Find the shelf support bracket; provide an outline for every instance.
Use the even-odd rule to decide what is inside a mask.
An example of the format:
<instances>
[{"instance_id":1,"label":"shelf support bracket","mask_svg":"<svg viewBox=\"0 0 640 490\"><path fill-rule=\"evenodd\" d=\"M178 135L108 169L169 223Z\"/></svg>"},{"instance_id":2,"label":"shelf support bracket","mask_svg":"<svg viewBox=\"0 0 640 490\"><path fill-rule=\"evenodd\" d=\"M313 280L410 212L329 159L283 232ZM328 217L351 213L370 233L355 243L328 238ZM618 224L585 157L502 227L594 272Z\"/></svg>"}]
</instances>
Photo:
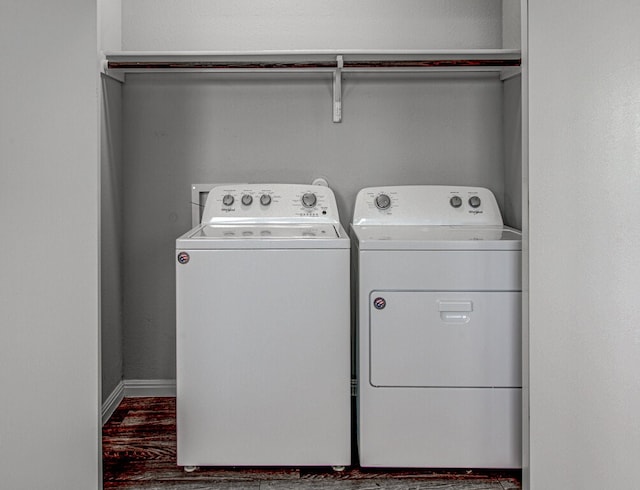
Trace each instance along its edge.
<instances>
[{"instance_id":1,"label":"shelf support bracket","mask_svg":"<svg viewBox=\"0 0 640 490\"><path fill-rule=\"evenodd\" d=\"M339 123L342 119L342 71L344 64L343 56L339 55L336 58L337 66L333 73L333 123Z\"/></svg>"},{"instance_id":2,"label":"shelf support bracket","mask_svg":"<svg viewBox=\"0 0 640 490\"><path fill-rule=\"evenodd\" d=\"M505 81L517 76L521 74L521 68L522 67L519 66L515 67L507 67L500 71L500 80L504 82Z\"/></svg>"}]
</instances>

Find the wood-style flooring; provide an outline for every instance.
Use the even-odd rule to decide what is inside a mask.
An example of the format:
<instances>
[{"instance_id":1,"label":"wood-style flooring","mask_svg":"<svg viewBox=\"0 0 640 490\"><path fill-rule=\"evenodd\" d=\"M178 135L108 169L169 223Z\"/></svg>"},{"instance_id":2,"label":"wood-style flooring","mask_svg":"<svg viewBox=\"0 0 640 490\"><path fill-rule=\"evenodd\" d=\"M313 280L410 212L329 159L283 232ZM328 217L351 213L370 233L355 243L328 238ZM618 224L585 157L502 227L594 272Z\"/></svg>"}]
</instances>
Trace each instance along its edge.
<instances>
[{"instance_id":1,"label":"wood-style flooring","mask_svg":"<svg viewBox=\"0 0 640 490\"><path fill-rule=\"evenodd\" d=\"M176 490L235 489L260 490L284 490L293 489L326 490L342 489L363 490L383 489L396 490L421 490L428 489L451 490L509 490L520 489L519 472L499 471L399 470L375 471L363 469L356 466L348 468L343 472L335 472L328 468L221 468L203 467L189 474L176 465L176 443L175 398L125 398L103 429L104 489Z\"/></svg>"}]
</instances>

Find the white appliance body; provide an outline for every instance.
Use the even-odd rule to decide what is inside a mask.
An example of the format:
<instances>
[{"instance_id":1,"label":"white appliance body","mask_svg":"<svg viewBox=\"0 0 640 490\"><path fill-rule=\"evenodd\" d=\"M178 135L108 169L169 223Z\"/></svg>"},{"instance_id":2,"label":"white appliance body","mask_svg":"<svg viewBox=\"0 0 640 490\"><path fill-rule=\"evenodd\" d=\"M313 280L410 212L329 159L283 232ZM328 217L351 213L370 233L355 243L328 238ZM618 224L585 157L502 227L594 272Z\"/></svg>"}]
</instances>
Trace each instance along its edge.
<instances>
[{"instance_id":1,"label":"white appliance body","mask_svg":"<svg viewBox=\"0 0 640 490\"><path fill-rule=\"evenodd\" d=\"M361 466L369 467L517 468L521 466L521 238L520 232L504 226L494 197L488 190L479 188L435 186L400 186L364 189L358 194L352 228L357 291L358 441ZM380 210L378 203L389 206Z\"/></svg>"},{"instance_id":2,"label":"white appliance body","mask_svg":"<svg viewBox=\"0 0 640 490\"><path fill-rule=\"evenodd\" d=\"M334 194L327 187L279 184L239 185L214 187L207 200L202 223L176 241L177 319L177 464L185 466L345 466L350 464L350 366L349 239L339 223ZM243 204L242 197L252 195L251 204Z\"/></svg>"}]
</instances>

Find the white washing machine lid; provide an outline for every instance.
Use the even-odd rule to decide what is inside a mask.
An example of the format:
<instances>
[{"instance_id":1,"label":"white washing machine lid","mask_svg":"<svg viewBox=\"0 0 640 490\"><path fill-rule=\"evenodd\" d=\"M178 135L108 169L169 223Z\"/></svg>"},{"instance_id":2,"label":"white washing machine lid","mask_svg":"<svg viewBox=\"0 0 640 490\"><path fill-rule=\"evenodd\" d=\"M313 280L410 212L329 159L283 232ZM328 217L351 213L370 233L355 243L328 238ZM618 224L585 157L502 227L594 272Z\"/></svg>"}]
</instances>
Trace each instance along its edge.
<instances>
[{"instance_id":1,"label":"white washing machine lid","mask_svg":"<svg viewBox=\"0 0 640 490\"><path fill-rule=\"evenodd\" d=\"M360 250L521 250L522 235L520 231L504 226L464 226L446 225L436 226L402 225L351 225L352 236Z\"/></svg>"},{"instance_id":2,"label":"white washing machine lid","mask_svg":"<svg viewBox=\"0 0 640 490\"><path fill-rule=\"evenodd\" d=\"M292 224L278 224L266 225L262 224L232 225L209 224L198 228L198 230L191 235L191 238L207 238L238 239L255 238L259 239L300 238L316 239L325 238L340 238L339 234L334 225Z\"/></svg>"},{"instance_id":3,"label":"white washing machine lid","mask_svg":"<svg viewBox=\"0 0 640 490\"><path fill-rule=\"evenodd\" d=\"M227 223L225 224L203 224L196 227L177 239L176 244L177 249L245 249L268 248L274 249L291 248L349 248L350 244L348 236L340 224L239 224Z\"/></svg>"}]
</instances>

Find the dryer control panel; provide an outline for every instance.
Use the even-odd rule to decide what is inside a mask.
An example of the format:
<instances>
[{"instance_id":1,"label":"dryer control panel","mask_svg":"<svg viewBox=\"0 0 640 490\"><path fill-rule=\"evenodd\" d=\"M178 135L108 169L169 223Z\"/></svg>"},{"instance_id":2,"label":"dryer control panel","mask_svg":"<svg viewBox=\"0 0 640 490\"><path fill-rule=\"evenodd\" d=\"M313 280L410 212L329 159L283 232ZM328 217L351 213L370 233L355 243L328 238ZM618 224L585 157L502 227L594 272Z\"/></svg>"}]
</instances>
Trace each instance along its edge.
<instances>
[{"instance_id":1,"label":"dryer control panel","mask_svg":"<svg viewBox=\"0 0 640 490\"><path fill-rule=\"evenodd\" d=\"M323 186L299 184L224 184L215 187L209 192L202 217L202 223L238 222L255 223L259 222L280 223L310 222L339 223L339 216L334 193L330 188Z\"/></svg>"},{"instance_id":2,"label":"dryer control panel","mask_svg":"<svg viewBox=\"0 0 640 490\"><path fill-rule=\"evenodd\" d=\"M357 194L353 220L354 225L455 225L503 226L503 221L495 197L491 191L485 188L477 187L421 185L409 185L405 186L389 186L364 188Z\"/></svg>"}]
</instances>

